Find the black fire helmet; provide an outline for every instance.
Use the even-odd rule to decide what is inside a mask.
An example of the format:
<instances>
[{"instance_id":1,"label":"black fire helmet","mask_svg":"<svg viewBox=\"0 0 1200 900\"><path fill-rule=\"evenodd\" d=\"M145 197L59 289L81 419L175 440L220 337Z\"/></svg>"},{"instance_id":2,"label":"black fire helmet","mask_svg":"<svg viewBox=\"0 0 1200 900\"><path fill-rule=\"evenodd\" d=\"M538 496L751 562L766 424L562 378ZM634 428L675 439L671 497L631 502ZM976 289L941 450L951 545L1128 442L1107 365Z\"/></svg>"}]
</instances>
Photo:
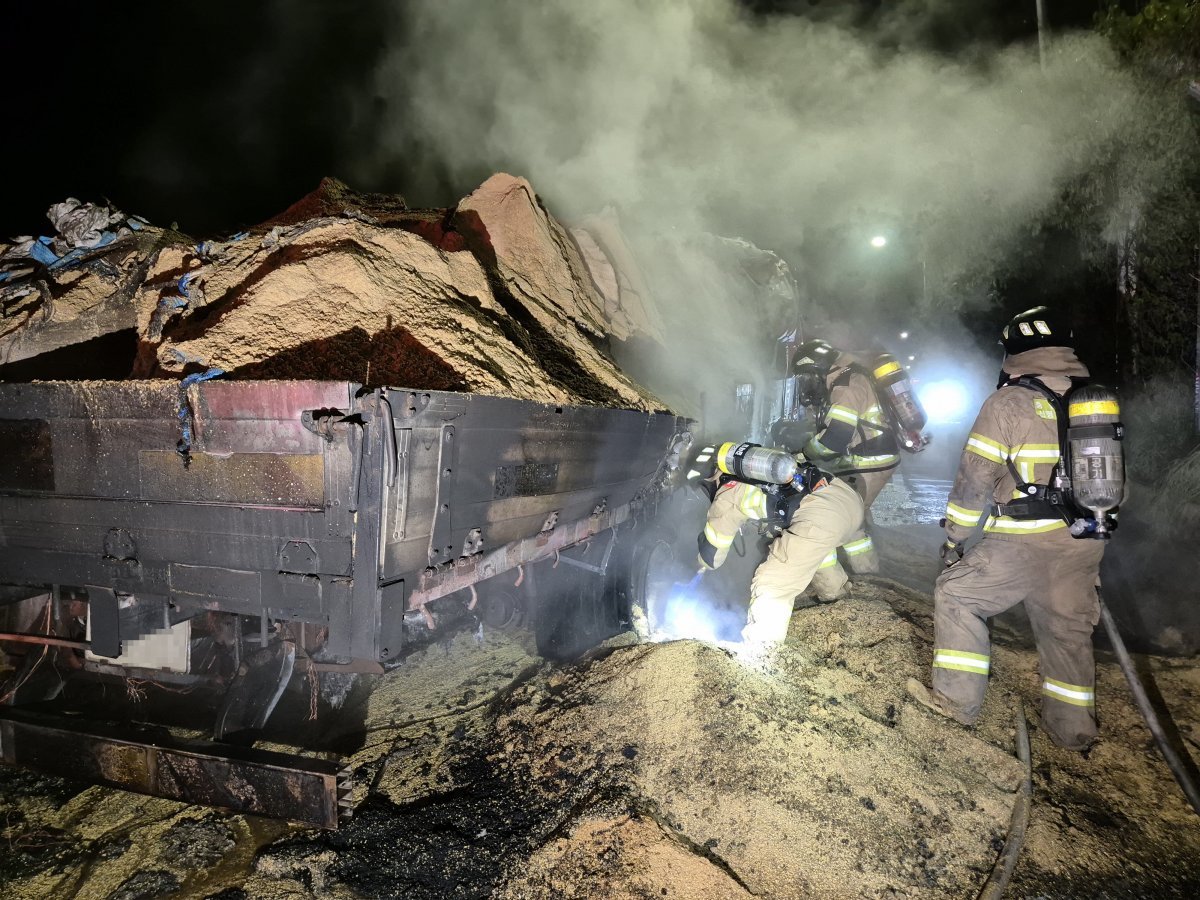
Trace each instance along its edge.
<instances>
[{"instance_id":1,"label":"black fire helmet","mask_svg":"<svg viewBox=\"0 0 1200 900\"><path fill-rule=\"evenodd\" d=\"M802 344L797 348L791 367L791 372L797 379L796 385L797 397L803 405L811 407L821 406L825 401L827 393L826 380L841 353L827 342L819 339L813 339Z\"/></svg>"},{"instance_id":2,"label":"black fire helmet","mask_svg":"<svg viewBox=\"0 0 1200 900\"><path fill-rule=\"evenodd\" d=\"M1004 328L1001 333L1001 342L1007 355L1013 355L1040 347L1074 347L1073 333L1068 320L1060 313L1046 306L1040 306L1025 311L1015 316Z\"/></svg>"}]
</instances>

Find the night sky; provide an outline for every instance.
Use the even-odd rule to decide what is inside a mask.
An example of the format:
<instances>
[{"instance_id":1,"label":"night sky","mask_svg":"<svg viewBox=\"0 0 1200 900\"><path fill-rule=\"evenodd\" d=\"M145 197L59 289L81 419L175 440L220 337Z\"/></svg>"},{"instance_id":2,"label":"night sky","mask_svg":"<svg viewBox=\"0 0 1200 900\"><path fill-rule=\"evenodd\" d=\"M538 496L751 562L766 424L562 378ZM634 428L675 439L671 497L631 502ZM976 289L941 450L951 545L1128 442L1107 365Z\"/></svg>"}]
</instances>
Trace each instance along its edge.
<instances>
[{"instance_id":1,"label":"night sky","mask_svg":"<svg viewBox=\"0 0 1200 900\"><path fill-rule=\"evenodd\" d=\"M252 3L212 0L203 4L65 4L57 6L8 5L0 32L0 59L7 96L4 148L8 176L0 222L2 236L47 232L46 208L69 195L96 202L107 199L126 211L198 236L228 233L267 218L312 189L325 174L350 178L348 160L376 138L385 100L373 95L373 73L398 25L395 0L345 0L320 4L286 0ZM886 25L897 3L859 2L856 22L902 53L906 40L947 53L970 53L976 47L1029 39L1036 33L1035 0L911 1L904 39ZM448 205L475 185L453 183L430 161L408 157L353 188L401 193L416 205ZM845 16L848 4L807 0L745 0L756 15ZM1087 26L1100 3L1095 0L1046 0L1048 16L1057 27ZM420 135L412 135L409 143L419 155Z\"/></svg>"}]
</instances>

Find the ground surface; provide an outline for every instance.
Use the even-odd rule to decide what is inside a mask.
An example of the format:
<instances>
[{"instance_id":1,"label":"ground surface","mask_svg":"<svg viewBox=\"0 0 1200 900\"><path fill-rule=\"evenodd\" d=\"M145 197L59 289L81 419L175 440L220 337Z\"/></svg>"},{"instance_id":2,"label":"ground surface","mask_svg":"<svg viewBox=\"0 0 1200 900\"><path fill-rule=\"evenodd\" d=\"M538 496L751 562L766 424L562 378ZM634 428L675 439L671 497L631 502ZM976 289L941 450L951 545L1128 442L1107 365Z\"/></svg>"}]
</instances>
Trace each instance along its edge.
<instances>
[{"instance_id":1,"label":"ground surface","mask_svg":"<svg viewBox=\"0 0 1200 900\"><path fill-rule=\"evenodd\" d=\"M556 667L536 659L524 633L460 634L385 677L354 718L365 716L368 733L351 760L358 784L356 816L337 833L323 833L4 770L0 813L6 850L0 874L7 897L492 897L972 897L986 878L1007 830L1019 770L1013 755L1013 707L1020 697L1036 724L1035 654L1001 639L982 725L970 732L936 718L904 697L904 678L924 675L930 656L929 600L898 585L864 584L836 605L798 610L786 652L774 660L749 666L719 648L693 641L606 647L580 663ZM1033 725L1034 801L1032 824L1011 897L1193 897L1200 888L1200 829L1141 725L1115 664L1102 658L1099 676L1104 738L1087 759L1055 749ZM1195 661L1154 659L1149 664L1159 688L1192 742L1200 703L1200 668Z\"/></svg>"},{"instance_id":2,"label":"ground surface","mask_svg":"<svg viewBox=\"0 0 1200 900\"><path fill-rule=\"evenodd\" d=\"M857 583L850 596L832 605L798 609L783 653L770 660L745 661L716 646L689 640L640 646L620 637L573 665L553 665L536 657L527 631L469 631L446 638L351 698L345 721L354 750L346 754L356 780L354 818L338 832L324 833L0 768L0 895L17 898L300 897L517 898L973 897L984 883L1004 842L1020 770L1014 756L1014 709L1021 699L1031 722L1034 800L1028 836L1008 897L1034 898L1200 896L1200 826L1150 740L1113 658L1101 651L1098 675L1102 739L1086 758L1054 748L1039 730L1036 656L1017 614L997 622L994 674L980 725L969 731L934 716L905 697L904 680L927 677L932 637L930 583L936 570L938 483L898 478L877 504L878 533L890 579ZM1141 661L1174 715L1189 752L1200 747L1200 660L1148 656Z\"/></svg>"}]
</instances>

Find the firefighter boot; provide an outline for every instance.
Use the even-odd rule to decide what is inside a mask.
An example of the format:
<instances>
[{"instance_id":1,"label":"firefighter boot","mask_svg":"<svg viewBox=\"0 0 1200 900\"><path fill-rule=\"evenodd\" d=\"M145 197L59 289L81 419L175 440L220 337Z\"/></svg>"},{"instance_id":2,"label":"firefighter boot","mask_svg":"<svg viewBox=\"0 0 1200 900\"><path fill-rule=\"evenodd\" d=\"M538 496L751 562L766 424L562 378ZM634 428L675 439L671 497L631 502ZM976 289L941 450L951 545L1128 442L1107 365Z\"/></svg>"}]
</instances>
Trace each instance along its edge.
<instances>
[{"instance_id":1,"label":"firefighter boot","mask_svg":"<svg viewBox=\"0 0 1200 900\"><path fill-rule=\"evenodd\" d=\"M941 716L949 718L965 726L973 726L977 719L965 715L954 708L947 699L937 692L930 689L916 679L910 677L906 683L906 690L910 697L923 706Z\"/></svg>"}]
</instances>

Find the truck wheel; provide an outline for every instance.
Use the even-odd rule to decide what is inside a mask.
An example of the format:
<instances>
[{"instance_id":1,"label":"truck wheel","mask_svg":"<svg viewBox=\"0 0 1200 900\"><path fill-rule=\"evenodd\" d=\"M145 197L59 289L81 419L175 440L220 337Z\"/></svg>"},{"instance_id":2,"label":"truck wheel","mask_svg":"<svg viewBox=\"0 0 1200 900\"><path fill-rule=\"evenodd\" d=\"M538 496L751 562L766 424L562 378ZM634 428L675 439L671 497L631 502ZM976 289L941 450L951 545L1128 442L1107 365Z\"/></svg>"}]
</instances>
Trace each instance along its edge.
<instances>
[{"instance_id":1,"label":"truck wheel","mask_svg":"<svg viewBox=\"0 0 1200 900\"><path fill-rule=\"evenodd\" d=\"M622 630L618 598L605 577L562 566L555 571L546 563L538 564L533 594L534 619L533 627L537 651L543 657L554 660L570 660Z\"/></svg>"},{"instance_id":2,"label":"truck wheel","mask_svg":"<svg viewBox=\"0 0 1200 900\"><path fill-rule=\"evenodd\" d=\"M632 628L640 640L644 641L653 639L653 635L662 628L666 597L672 585L681 578L682 567L678 560L674 544L665 533L655 531L639 540L633 554L629 576L629 617Z\"/></svg>"}]
</instances>

